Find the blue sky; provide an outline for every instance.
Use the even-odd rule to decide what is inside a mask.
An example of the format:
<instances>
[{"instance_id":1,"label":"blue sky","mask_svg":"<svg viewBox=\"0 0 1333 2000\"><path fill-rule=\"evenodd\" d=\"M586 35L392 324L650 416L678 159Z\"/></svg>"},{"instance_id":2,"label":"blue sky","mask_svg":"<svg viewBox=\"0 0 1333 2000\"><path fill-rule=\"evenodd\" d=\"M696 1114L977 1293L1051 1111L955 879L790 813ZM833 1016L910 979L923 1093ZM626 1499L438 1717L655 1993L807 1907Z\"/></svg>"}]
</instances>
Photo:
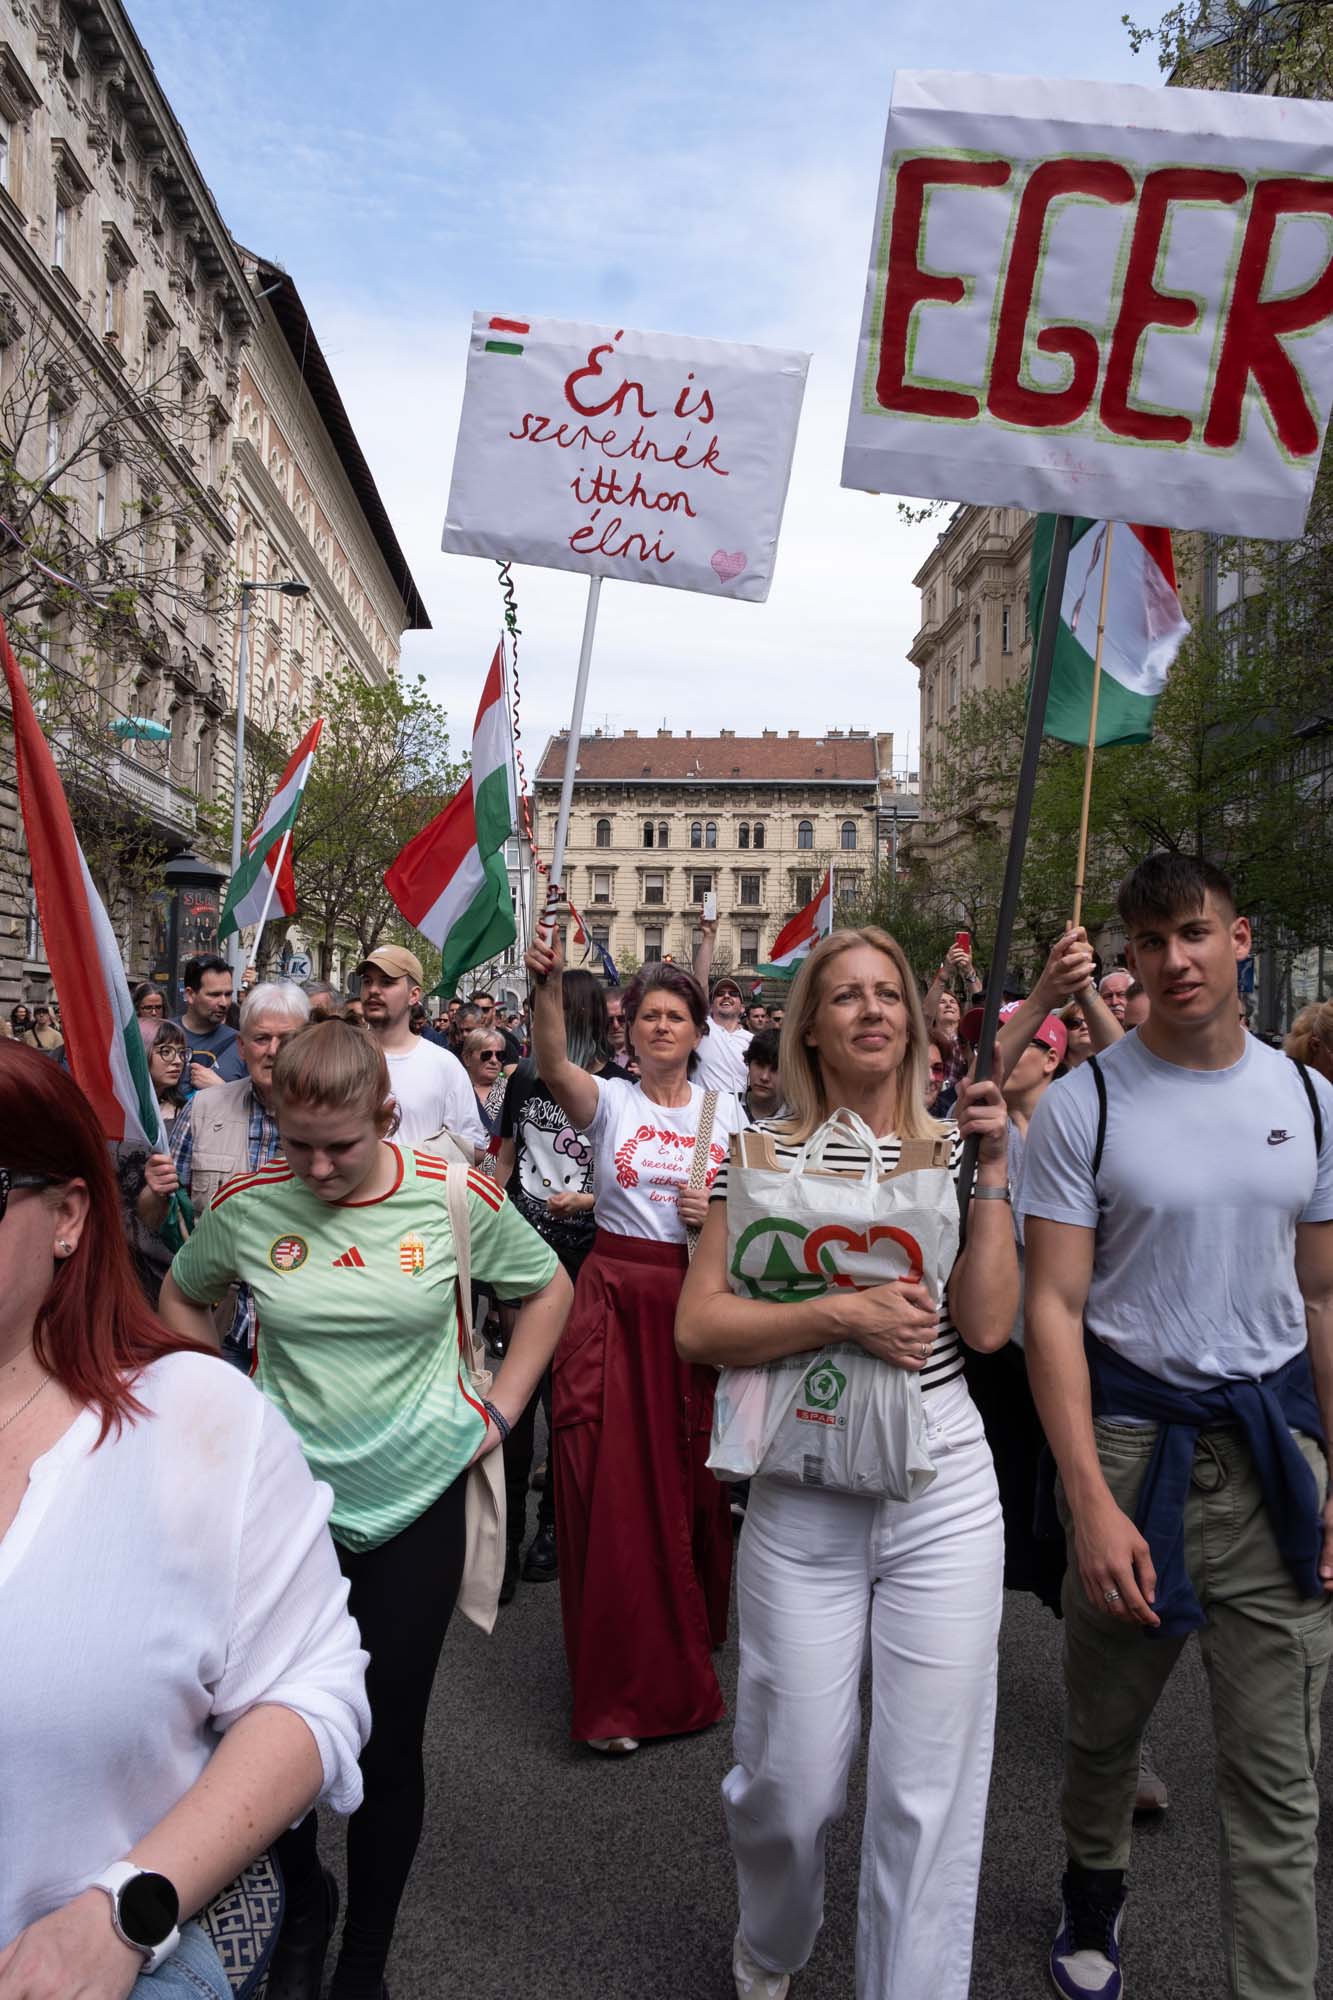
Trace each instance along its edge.
<instances>
[{"instance_id":1,"label":"blue sky","mask_svg":"<svg viewBox=\"0 0 1333 2000\"><path fill-rule=\"evenodd\" d=\"M895 67L946 68L1156 82L1151 53L1133 59L1120 18L1127 0L883 0L735 0L726 8L669 0L586 14L542 0L464 8L455 0L329 0L318 8L282 0L129 0L130 13L229 225L242 242L286 265L301 288L436 628L405 643L403 669L424 672L465 741L499 616L494 566L438 552L473 309L550 315L804 348L813 358L774 587L766 606L730 603L621 582L604 587L587 722L651 729L893 727L900 755L917 742L917 675L906 659L919 604L910 583L935 531L904 527L890 498L840 491L838 475L890 81ZM568 716L586 586L581 578L526 568L516 572L524 630L525 740L534 747Z\"/></svg>"}]
</instances>

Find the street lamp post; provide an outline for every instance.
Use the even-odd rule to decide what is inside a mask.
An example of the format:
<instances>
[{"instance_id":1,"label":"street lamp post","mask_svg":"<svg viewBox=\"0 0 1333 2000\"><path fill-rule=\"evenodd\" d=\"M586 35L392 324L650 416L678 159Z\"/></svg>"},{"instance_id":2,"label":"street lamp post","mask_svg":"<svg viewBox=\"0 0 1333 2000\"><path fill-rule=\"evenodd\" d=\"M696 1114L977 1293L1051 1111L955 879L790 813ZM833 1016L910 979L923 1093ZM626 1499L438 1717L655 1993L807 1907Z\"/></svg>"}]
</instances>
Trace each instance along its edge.
<instances>
[{"instance_id":1,"label":"street lamp post","mask_svg":"<svg viewBox=\"0 0 1333 2000\"><path fill-rule=\"evenodd\" d=\"M243 580L240 584L240 628L237 678L232 833L230 874L234 877L240 865L243 839L243 791L245 756L245 736L249 665L250 594L259 591L274 591L291 598L302 598L310 594L310 584L294 579L266 581ZM238 930L233 936L231 951L235 987L238 992L243 971L243 938Z\"/></svg>"}]
</instances>

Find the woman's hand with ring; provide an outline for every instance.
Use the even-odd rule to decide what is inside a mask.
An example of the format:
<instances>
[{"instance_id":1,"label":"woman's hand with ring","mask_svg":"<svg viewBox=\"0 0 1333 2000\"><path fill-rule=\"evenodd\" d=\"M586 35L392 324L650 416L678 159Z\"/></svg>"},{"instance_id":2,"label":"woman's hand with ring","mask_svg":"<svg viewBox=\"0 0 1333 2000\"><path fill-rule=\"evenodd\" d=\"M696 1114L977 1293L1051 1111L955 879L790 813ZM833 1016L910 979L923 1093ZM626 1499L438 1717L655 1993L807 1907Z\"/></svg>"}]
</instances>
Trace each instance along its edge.
<instances>
[{"instance_id":1,"label":"woman's hand with ring","mask_svg":"<svg viewBox=\"0 0 1333 2000\"><path fill-rule=\"evenodd\" d=\"M912 1372L919 1372L925 1364L939 1330L940 1310L927 1288L921 1283L909 1284L897 1281L845 1295L842 1304L842 1333L874 1357Z\"/></svg>"}]
</instances>

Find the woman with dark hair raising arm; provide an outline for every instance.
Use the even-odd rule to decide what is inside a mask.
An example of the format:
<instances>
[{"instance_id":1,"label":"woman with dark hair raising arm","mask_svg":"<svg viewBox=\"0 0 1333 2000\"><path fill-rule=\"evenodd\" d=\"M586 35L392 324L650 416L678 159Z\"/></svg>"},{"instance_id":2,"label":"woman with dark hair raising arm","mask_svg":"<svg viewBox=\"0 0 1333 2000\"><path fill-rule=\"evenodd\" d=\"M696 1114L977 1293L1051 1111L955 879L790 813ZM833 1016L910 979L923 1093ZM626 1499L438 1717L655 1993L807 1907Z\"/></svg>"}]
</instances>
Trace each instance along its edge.
<instances>
[{"instance_id":1,"label":"woman with dark hair raising arm","mask_svg":"<svg viewBox=\"0 0 1333 2000\"><path fill-rule=\"evenodd\" d=\"M286 1419L203 1344L169 1330L152 1313L131 1271L106 1145L91 1108L69 1075L33 1051L0 1043L0 1689L0 2000L229 2000L231 1989L216 1949L192 1918L319 1797L348 1813L362 1796L356 1758L369 1728L362 1653L327 1529L331 1492L312 1478Z\"/></svg>"},{"instance_id":2,"label":"woman with dark hair raising arm","mask_svg":"<svg viewBox=\"0 0 1333 2000\"><path fill-rule=\"evenodd\" d=\"M533 1035L539 1074L573 1126L587 1135L594 1151L596 1236L579 1276L571 1318L553 1363L553 1453L559 1499L560 1572L566 1648L573 1690L572 1736L602 1751L633 1751L641 1739L701 1729L720 1719L724 1706L710 1654L725 1638L731 1559L730 1513L725 1494L706 1468L713 1411L713 1372L678 1360L672 1338L675 1304L687 1265L687 1231L704 1223L709 1185L740 1117L735 1096L706 1094L689 1079L708 1014L703 992L691 974L666 963L645 968L623 995L623 1019L641 1073L638 1082L593 1075L569 1058L562 998L563 960L558 946L537 941L526 956L533 983Z\"/></svg>"}]
</instances>

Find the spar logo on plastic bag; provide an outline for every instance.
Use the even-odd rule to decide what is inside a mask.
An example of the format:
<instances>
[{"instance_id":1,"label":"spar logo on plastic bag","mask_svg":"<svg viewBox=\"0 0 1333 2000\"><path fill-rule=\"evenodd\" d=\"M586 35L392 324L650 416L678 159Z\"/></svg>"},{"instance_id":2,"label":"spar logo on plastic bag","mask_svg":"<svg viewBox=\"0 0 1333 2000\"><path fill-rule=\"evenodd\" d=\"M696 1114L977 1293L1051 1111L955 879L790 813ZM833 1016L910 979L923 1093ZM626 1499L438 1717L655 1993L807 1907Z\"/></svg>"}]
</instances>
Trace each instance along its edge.
<instances>
[{"instance_id":1,"label":"spar logo on plastic bag","mask_svg":"<svg viewBox=\"0 0 1333 2000\"><path fill-rule=\"evenodd\" d=\"M797 1421L819 1423L838 1428L845 1428L846 1416L839 1413L838 1408L847 1387L847 1378L829 1358L821 1358L810 1370L802 1384L801 1397L794 1410Z\"/></svg>"},{"instance_id":2,"label":"spar logo on plastic bag","mask_svg":"<svg viewBox=\"0 0 1333 2000\"><path fill-rule=\"evenodd\" d=\"M860 1229L836 1222L812 1228L790 1219L774 1217L755 1220L738 1237L732 1257L730 1274L736 1289L751 1298L788 1304L821 1296L831 1288L864 1289L890 1282L919 1283L923 1275L924 1257L917 1240L905 1230L879 1222Z\"/></svg>"}]
</instances>

